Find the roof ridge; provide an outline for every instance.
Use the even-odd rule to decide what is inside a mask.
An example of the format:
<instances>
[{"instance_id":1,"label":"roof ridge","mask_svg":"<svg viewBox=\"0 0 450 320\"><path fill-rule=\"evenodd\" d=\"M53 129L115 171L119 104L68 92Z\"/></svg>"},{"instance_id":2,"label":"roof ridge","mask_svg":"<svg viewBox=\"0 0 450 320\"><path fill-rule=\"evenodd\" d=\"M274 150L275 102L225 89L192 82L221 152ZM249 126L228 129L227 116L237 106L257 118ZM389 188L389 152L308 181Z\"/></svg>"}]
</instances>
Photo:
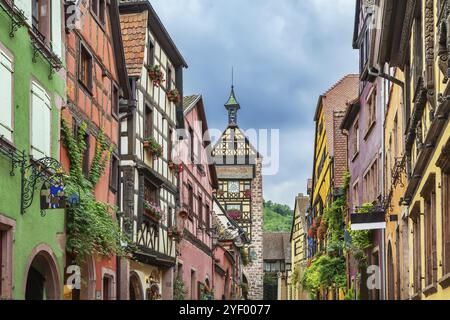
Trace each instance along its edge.
<instances>
[{"instance_id":1,"label":"roof ridge","mask_svg":"<svg viewBox=\"0 0 450 320\"><path fill-rule=\"evenodd\" d=\"M355 77L359 77L359 74L348 74L340 78L340 80L339 80L330 87L326 92L322 94L322 96L326 96L337 87L345 80L349 78Z\"/></svg>"}]
</instances>

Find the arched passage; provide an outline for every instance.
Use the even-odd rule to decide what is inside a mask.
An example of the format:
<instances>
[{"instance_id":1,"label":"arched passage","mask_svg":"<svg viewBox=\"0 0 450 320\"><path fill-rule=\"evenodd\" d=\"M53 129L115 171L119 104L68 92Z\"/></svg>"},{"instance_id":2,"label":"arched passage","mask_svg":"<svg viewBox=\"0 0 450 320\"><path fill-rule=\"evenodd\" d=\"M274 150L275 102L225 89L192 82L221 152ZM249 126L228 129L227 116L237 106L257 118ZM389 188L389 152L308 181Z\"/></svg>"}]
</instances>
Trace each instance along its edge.
<instances>
[{"instance_id":1,"label":"arched passage","mask_svg":"<svg viewBox=\"0 0 450 320\"><path fill-rule=\"evenodd\" d=\"M130 277L129 291L130 300L144 300L144 295L140 279L138 275L134 272L131 272Z\"/></svg>"},{"instance_id":2,"label":"arched passage","mask_svg":"<svg viewBox=\"0 0 450 320\"><path fill-rule=\"evenodd\" d=\"M33 250L29 258L26 270L24 287L25 297L26 300L57 300L61 298L61 294L60 275L57 266L56 259L51 249L45 245L40 245Z\"/></svg>"}]
</instances>

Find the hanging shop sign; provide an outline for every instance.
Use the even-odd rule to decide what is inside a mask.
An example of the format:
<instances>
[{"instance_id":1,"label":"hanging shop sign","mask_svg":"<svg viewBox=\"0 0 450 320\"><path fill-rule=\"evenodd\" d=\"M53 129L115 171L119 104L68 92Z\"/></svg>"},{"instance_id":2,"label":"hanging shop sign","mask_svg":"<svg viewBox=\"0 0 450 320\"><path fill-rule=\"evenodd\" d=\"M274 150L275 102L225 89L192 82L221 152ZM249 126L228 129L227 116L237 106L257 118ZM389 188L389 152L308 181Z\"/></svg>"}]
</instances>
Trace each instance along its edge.
<instances>
[{"instance_id":1,"label":"hanging shop sign","mask_svg":"<svg viewBox=\"0 0 450 320\"><path fill-rule=\"evenodd\" d=\"M351 230L354 231L369 230L373 230L386 229L386 224L385 215L383 211L374 211L376 212L364 213L365 214L356 213L351 215Z\"/></svg>"},{"instance_id":2,"label":"hanging shop sign","mask_svg":"<svg viewBox=\"0 0 450 320\"><path fill-rule=\"evenodd\" d=\"M49 188L45 183L42 187L40 195L41 195L41 210L62 209L66 208L66 199L64 190L64 186L62 184L52 185Z\"/></svg>"}]
</instances>

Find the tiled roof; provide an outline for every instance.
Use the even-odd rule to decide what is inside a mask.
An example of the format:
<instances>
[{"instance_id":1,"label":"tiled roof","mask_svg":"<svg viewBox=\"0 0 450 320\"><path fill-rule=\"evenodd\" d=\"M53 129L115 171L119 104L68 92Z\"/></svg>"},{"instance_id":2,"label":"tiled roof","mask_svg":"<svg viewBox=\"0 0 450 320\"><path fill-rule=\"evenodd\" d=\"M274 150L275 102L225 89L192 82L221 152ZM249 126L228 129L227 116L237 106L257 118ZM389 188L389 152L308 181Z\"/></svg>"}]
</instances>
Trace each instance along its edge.
<instances>
[{"instance_id":1,"label":"tiled roof","mask_svg":"<svg viewBox=\"0 0 450 320\"><path fill-rule=\"evenodd\" d=\"M144 61L144 57L146 41L146 37L148 18L148 11L142 11L144 12L129 14L121 14L120 16L123 42L128 73L129 76L141 76L141 73Z\"/></svg>"},{"instance_id":2,"label":"tiled roof","mask_svg":"<svg viewBox=\"0 0 450 320\"><path fill-rule=\"evenodd\" d=\"M193 103L201 97L201 95L191 95L189 96L185 96L183 99L183 109L186 110L190 107L191 107Z\"/></svg>"},{"instance_id":3,"label":"tiled roof","mask_svg":"<svg viewBox=\"0 0 450 320\"><path fill-rule=\"evenodd\" d=\"M359 94L359 75L355 74L349 74L344 77L335 84L321 96L321 101L323 109L327 134L327 143L329 152L332 157L334 154L334 139L335 135L334 120L335 113L345 112L348 107L348 103L355 100Z\"/></svg>"},{"instance_id":4,"label":"tiled roof","mask_svg":"<svg viewBox=\"0 0 450 320\"><path fill-rule=\"evenodd\" d=\"M290 233L263 233L263 260L279 260L290 261L291 256L290 253L291 249L290 240Z\"/></svg>"}]
</instances>

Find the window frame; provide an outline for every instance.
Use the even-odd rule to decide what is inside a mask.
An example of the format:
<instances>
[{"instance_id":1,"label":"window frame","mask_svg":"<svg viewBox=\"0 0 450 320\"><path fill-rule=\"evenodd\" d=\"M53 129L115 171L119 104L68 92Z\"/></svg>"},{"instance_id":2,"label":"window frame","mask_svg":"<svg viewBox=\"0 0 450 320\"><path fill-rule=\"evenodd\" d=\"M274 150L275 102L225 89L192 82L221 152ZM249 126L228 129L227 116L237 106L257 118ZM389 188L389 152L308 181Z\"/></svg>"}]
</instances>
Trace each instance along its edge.
<instances>
[{"instance_id":1,"label":"window frame","mask_svg":"<svg viewBox=\"0 0 450 320\"><path fill-rule=\"evenodd\" d=\"M107 5L106 0L91 0L90 9L90 11L95 20L103 30L106 25L107 7Z\"/></svg>"},{"instance_id":2,"label":"window frame","mask_svg":"<svg viewBox=\"0 0 450 320\"><path fill-rule=\"evenodd\" d=\"M88 49L87 45L82 42L80 42L79 52L78 57L79 55L78 76L78 83L80 83L85 90L92 96L93 87L94 81L94 57L90 50ZM89 83L85 83L82 77L84 77L82 70L83 66L82 62L83 60L83 53L87 55L88 56L87 63L87 78L88 76L87 82Z\"/></svg>"},{"instance_id":3,"label":"window frame","mask_svg":"<svg viewBox=\"0 0 450 320\"><path fill-rule=\"evenodd\" d=\"M113 117L113 118L118 119L118 118L120 111L120 94L118 85L116 83L112 82L111 97L111 113Z\"/></svg>"},{"instance_id":4,"label":"window frame","mask_svg":"<svg viewBox=\"0 0 450 320\"><path fill-rule=\"evenodd\" d=\"M119 158L115 153L111 154L110 169L109 186L110 190L114 193L117 193L119 184L120 169L120 162Z\"/></svg>"},{"instance_id":5,"label":"window frame","mask_svg":"<svg viewBox=\"0 0 450 320\"><path fill-rule=\"evenodd\" d=\"M7 131L10 131L11 139L4 137L2 138L9 142L13 144L14 142L14 121L15 117L14 108L14 85L15 87L14 77L15 61L14 56L0 41L0 55L6 56L4 57L11 62L11 68L2 64L0 60L0 65L1 63L5 68L5 69L9 70L11 75L11 93L10 91L11 103L10 107L11 109L11 113L10 126L12 127L7 127L5 123L0 122L0 126Z\"/></svg>"}]
</instances>

